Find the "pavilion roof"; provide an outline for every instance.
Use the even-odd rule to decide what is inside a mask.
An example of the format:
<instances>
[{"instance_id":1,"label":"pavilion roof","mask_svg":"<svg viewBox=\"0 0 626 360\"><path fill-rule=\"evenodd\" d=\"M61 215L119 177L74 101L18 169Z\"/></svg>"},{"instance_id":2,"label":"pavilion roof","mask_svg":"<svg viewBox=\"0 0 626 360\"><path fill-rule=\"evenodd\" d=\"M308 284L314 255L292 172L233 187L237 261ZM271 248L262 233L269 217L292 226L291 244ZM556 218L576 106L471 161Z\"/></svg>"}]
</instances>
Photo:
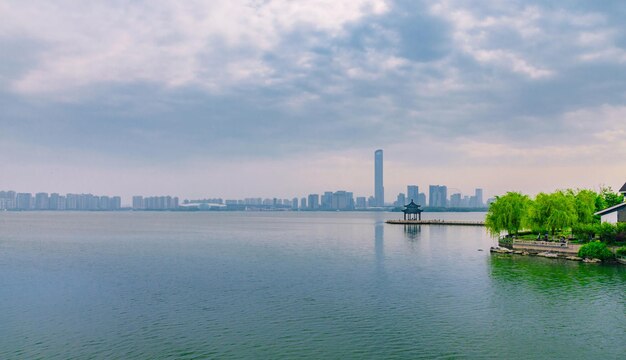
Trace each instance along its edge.
<instances>
[{"instance_id":1,"label":"pavilion roof","mask_svg":"<svg viewBox=\"0 0 626 360\"><path fill-rule=\"evenodd\" d=\"M405 213L416 213L421 212L424 210L420 209L420 205L416 204L412 199L411 202L407 205L405 205L405 209L401 210Z\"/></svg>"}]
</instances>

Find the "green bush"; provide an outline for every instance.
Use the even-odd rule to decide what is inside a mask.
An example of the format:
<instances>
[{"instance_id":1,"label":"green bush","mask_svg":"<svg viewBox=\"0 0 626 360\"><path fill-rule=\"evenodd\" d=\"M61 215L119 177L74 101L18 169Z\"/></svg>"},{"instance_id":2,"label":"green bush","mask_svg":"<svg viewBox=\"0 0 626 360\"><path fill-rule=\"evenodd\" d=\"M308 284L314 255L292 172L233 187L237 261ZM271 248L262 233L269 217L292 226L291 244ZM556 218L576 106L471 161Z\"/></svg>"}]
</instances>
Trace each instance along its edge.
<instances>
[{"instance_id":1,"label":"green bush","mask_svg":"<svg viewBox=\"0 0 626 360\"><path fill-rule=\"evenodd\" d=\"M617 226L609 223L602 223L596 227L596 232L600 240L601 241L605 243L612 243L615 241L617 233Z\"/></svg>"},{"instance_id":2,"label":"green bush","mask_svg":"<svg viewBox=\"0 0 626 360\"><path fill-rule=\"evenodd\" d=\"M595 241L584 245L580 248L578 252L578 256L582 258L596 258L604 261L610 259L614 258L613 254L608 248L606 244L599 241Z\"/></svg>"},{"instance_id":3,"label":"green bush","mask_svg":"<svg viewBox=\"0 0 626 360\"><path fill-rule=\"evenodd\" d=\"M614 241L618 243L621 243L626 242L626 223L617 223L616 226L616 233Z\"/></svg>"},{"instance_id":4,"label":"green bush","mask_svg":"<svg viewBox=\"0 0 626 360\"><path fill-rule=\"evenodd\" d=\"M582 241L587 242L592 240L595 236L599 225L595 224L577 224L571 229L576 239Z\"/></svg>"},{"instance_id":5,"label":"green bush","mask_svg":"<svg viewBox=\"0 0 626 360\"><path fill-rule=\"evenodd\" d=\"M626 246L625 246L618 248L616 251L616 255L619 257L626 257Z\"/></svg>"}]
</instances>

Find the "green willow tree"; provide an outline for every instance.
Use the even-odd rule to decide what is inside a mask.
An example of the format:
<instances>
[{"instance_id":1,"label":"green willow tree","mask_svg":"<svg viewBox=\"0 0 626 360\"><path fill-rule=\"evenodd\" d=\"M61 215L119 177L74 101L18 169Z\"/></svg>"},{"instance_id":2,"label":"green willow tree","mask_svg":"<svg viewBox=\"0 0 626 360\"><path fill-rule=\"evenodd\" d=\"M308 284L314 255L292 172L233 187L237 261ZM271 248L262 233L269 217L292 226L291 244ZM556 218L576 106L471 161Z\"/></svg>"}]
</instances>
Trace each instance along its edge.
<instances>
[{"instance_id":1,"label":"green willow tree","mask_svg":"<svg viewBox=\"0 0 626 360\"><path fill-rule=\"evenodd\" d=\"M577 222L579 225L584 224L591 224L598 221L594 216L594 214L597 210L596 207L597 199L599 198L599 194L591 190L585 189L580 189L575 191L570 189L566 191L566 195L574 197L574 204L577 217Z\"/></svg>"},{"instance_id":2,"label":"green willow tree","mask_svg":"<svg viewBox=\"0 0 626 360\"><path fill-rule=\"evenodd\" d=\"M578 217L576 207L576 198L571 194L560 190L550 194L539 193L534 200L530 209L528 218L529 224L533 230L542 232L549 230L553 237L558 229L562 231L567 228L570 228L578 222Z\"/></svg>"},{"instance_id":3,"label":"green willow tree","mask_svg":"<svg viewBox=\"0 0 626 360\"><path fill-rule=\"evenodd\" d=\"M493 236L499 236L502 231L506 231L510 234L517 234L523 228L531 201L529 197L518 192L507 192L504 196L496 196L495 201L490 204L486 217L485 222L486 227Z\"/></svg>"},{"instance_id":4,"label":"green willow tree","mask_svg":"<svg viewBox=\"0 0 626 360\"><path fill-rule=\"evenodd\" d=\"M619 204L623 202L624 196L620 194L614 192L611 187L601 187L599 195L599 199L596 204L597 210L602 210Z\"/></svg>"}]
</instances>

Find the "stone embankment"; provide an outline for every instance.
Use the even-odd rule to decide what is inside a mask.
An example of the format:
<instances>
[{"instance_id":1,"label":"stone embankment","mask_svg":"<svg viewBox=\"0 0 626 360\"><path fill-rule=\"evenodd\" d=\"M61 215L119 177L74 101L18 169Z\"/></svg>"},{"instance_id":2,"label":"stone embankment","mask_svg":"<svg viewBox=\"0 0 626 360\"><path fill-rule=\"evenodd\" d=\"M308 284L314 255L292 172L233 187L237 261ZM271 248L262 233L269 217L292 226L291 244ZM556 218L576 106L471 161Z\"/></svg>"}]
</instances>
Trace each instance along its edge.
<instances>
[{"instance_id":1,"label":"stone embankment","mask_svg":"<svg viewBox=\"0 0 626 360\"><path fill-rule=\"evenodd\" d=\"M491 247L489 251L493 253L508 254L513 254L527 256L536 256L550 258L560 258L577 261L582 261L583 259L576 256L569 256L562 253L553 252L549 251L544 251L538 252L531 249L519 250L511 249L504 247L496 246L498 247Z\"/></svg>"},{"instance_id":2,"label":"stone embankment","mask_svg":"<svg viewBox=\"0 0 626 360\"><path fill-rule=\"evenodd\" d=\"M584 259L574 255L569 255L563 252L548 251L544 251L538 252L532 249L520 250L510 249L503 247L496 246L498 247L491 247L489 251L493 253L508 254L513 254L525 256L536 256L549 258L562 259L574 261L582 261L586 263L598 263L602 261L598 259Z\"/></svg>"},{"instance_id":3,"label":"stone embankment","mask_svg":"<svg viewBox=\"0 0 626 360\"><path fill-rule=\"evenodd\" d=\"M484 221L474 221L452 220L438 220L435 219L431 220L387 220L386 223L391 224L399 224L408 225L412 224L419 225L447 225L470 226L483 226L485 225Z\"/></svg>"}]
</instances>

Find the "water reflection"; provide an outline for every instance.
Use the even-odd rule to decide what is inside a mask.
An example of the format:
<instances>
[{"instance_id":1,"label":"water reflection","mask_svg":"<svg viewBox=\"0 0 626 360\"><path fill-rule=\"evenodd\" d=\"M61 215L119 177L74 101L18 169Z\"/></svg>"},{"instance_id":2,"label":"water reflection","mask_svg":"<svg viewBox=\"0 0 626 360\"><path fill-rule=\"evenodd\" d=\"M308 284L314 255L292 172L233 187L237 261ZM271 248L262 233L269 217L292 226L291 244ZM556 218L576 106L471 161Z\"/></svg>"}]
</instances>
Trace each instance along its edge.
<instances>
[{"instance_id":1,"label":"water reflection","mask_svg":"<svg viewBox=\"0 0 626 360\"><path fill-rule=\"evenodd\" d=\"M384 222L377 222L374 229L375 233L374 235L375 245L375 252L376 262L378 266L383 266L384 258Z\"/></svg>"},{"instance_id":2,"label":"water reflection","mask_svg":"<svg viewBox=\"0 0 626 360\"><path fill-rule=\"evenodd\" d=\"M589 290L589 286L611 286L619 284L621 287L626 281L626 269L620 266L587 264L579 262L512 255L492 254L490 258L490 277L496 286L507 286L513 284L518 287L523 286L529 290L544 292L549 292L557 289L578 290L584 289Z\"/></svg>"},{"instance_id":3,"label":"water reflection","mask_svg":"<svg viewBox=\"0 0 626 360\"><path fill-rule=\"evenodd\" d=\"M404 227L404 231L405 237L411 241L417 240L418 239L421 232L421 225L415 224L405 224Z\"/></svg>"},{"instance_id":4,"label":"water reflection","mask_svg":"<svg viewBox=\"0 0 626 360\"><path fill-rule=\"evenodd\" d=\"M587 264L572 261L494 254L489 257L489 276L493 293L487 298L491 316L505 323L514 323L522 326L512 327L509 333L517 340L509 345L512 351L527 351L526 343L534 343L536 348L549 349L557 354L567 353L573 347L583 349L592 337L603 339L615 338L615 334L626 334L626 296L624 290L626 279L626 269L618 266ZM623 354L626 349L623 343L612 343L604 351ZM563 319L569 319L566 325Z\"/></svg>"}]
</instances>

